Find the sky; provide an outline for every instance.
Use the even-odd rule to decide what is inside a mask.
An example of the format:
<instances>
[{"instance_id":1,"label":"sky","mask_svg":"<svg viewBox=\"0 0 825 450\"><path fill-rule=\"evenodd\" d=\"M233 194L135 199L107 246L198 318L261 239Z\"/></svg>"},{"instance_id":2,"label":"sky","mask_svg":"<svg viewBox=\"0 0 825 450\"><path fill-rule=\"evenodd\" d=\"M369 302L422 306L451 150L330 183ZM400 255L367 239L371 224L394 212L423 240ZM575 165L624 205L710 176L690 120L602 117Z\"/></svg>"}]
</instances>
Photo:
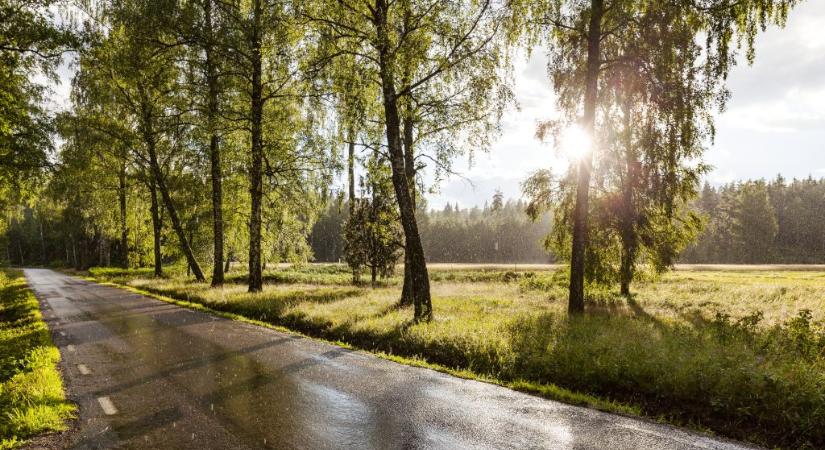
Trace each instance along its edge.
<instances>
[{"instance_id":1,"label":"sky","mask_svg":"<svg viewBox=\"0 0 825 450\"><path fill-rule=\"evenodd\" d=\"M730 74L728 84L732 97L725 111L717 114L717 137L705 153L705 161L714 167L706 180L715 185L743 179L772 178L781 173L785 178L825 177L825 31L825 0L807 0L791 12L786 28L773 27L756 37L756 62L750 67L743 58ZM498 188L506 198L519 198L521 182L533 171L543 168L562 170L569 162L548 143L539 142L535 137L536 123L555 116L555 98L546 70L546 56L537 50L529 59L524 58L516 63L514 86L517 104L505 113L502 123L503 132L487 152L474 154L471 162L466 158L456 161L454 168L457 173L438 184L438 192L427 196L429 208L442 209L447 202L465 207L480 205L491 199ZM65 63L59 68L60 84L54 87L53 108L62 110L67 104L73 70Z\"/></svg>"},{"instance_id":2,"label":"sky","mask_svg":"<svg viewBox=\"0 0 825 450\"><path fill-rule=\"evenodd\" d=\"M750 67L743 58L729 75L728 86L733 95L725 111L717 115L717 137L705 154L705 161L714 167L706 180L716 185L742 179L773 178L780 173L786 178L825 177L825 31L825 0L808 0L792 11L785 29L774 27L759 35L756 42L756 62ZM496 189L500 189L506 198L520 198L520 183L533 171L540 168L562 168L566 166L565 159L556 152L551 143L542 144L534 137L537 122L554 116L554 95L546 70L546 57L537 51L529 60L517 63L515 77L515 92L519 108L512 108L503 119L503 133L487 153L475 153L472 166L465 160L457 162L456 167L461 176L454 176L441 183L439 193L428 196L429 207L439 209L448 202L465 207L482 204L492 198Z\"/></svg>"}]
</instances>

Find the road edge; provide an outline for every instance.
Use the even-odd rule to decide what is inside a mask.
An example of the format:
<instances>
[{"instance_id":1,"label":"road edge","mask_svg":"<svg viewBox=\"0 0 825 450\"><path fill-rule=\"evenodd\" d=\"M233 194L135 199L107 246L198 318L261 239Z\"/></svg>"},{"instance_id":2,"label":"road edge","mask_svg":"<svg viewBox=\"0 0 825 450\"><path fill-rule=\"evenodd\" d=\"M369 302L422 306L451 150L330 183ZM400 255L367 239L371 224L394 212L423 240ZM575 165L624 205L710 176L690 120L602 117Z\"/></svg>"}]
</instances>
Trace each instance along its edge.
<instances>
[{"instance_id":1,"label":"road edge","mask_svg":"<svg viewBox=\"0 0 825 450\"><path fill-rule=\"evenodd\" d=\"M483 375L464 369L456 369L430 362L420 358L397 355L358 347L344 341L334 340L312 335L280 325L253 319L234 313L217 310L197 302L179 299L132 286L90 276L60 271L66 275L105 286L112 287L167 303L230 320L236 321L336 346L412 367L427 369L462 379L475 381L498 386L529 395L570 405L587 408L659 425L663 425L695 434L699 437L709 438L742 446L757 449L762 448L751 442L740 441L717 434L711 430L691 423L679 422L664 416L651 417L642 413L640 407L604 399L588 394L575 392L555 385L544 385L522 380L506 381Z\"/></svg>"}]
</instances>

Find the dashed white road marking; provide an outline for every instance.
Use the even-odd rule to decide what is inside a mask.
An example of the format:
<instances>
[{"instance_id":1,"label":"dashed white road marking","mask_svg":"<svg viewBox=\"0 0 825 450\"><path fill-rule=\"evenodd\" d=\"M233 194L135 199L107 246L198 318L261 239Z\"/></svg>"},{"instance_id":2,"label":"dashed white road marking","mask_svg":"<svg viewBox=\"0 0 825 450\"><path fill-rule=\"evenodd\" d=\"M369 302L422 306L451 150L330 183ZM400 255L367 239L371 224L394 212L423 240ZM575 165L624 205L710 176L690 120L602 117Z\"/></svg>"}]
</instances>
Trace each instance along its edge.
<instances>
[{"instance_id":1,"label":"dashed white road marking","mask_svg":"<svg viewBox=\"0 0 825 450\"><path fill-rule=\"evenodd\" d=\"M79 371L82 375L87 375L91 374L91 371L86 365L82 364L78 364L77 367Z\"/></svg>"},{"instance_id":2,"label":"dashed white road marking","mask_svg":"<svg viewBox=\"0 0 825 450\"><path fill-rule=\"evenodd\" d=\"M58 332L60 333L60 335L65 337L66 335L66 333L62 331Z\"/></svg>"},{"instance_id":3,"label":"dashed white road marking","mask_svg":"<svg viewBox=\"0 0 825 450\"><path fill-rule=\"evenodd\" d=\"M103 397L98 397L97 400L106 415L115 415L118 411L111 400L107 395Z\"/></svg>"},{"instance_id":4,"label":"dashed white road marking","mask_svg":"<svg viewBox=\"0 0 825 450\"><path fill-rule=\"evenodd\" d=\"M70 352L75 352L76 349L74 345L70 344L67 346L67 350Z\"/></svg>"}]
</instances>

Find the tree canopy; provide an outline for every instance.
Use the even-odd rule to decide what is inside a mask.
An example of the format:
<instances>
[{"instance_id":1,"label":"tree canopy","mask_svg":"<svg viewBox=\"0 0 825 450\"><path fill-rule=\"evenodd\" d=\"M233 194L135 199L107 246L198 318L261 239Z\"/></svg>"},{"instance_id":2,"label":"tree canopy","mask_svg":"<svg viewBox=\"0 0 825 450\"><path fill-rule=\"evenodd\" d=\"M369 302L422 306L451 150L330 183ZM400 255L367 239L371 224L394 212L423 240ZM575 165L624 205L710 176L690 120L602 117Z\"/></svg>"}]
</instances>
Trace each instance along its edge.
<instances>
[{"instance_id":1,"label":"tree canopy","mask_svg":"<svg viewBox=\"0 0 825 450\"><path fill-rule=\"evenodd\" d=\"M543 242L555 258L570 262L570 312L582 311L586 282L617 283L626 295L638 271L666 271L686 249L689 256L710 253L695 238L736 241L743 260L763 260L777 253L761 236L778 240L789 221L776 202L788 189L757 182L702 192L700 200L726 206L731 218L724 224L715 208L696 207L702 177L709 169L701 158L715 136L714 114L724 108L730 96L725 81L740 54L754 61L756 35L770 25L783 25L798 0L511 0L292 1L288 0L130 0L81 2L69 8L84 19L77 21L56 15L53 1L13 0L0 6L0 209L17 214L5 235L7 259L54 261L80 268L92 265L151 266L160 277L166 265L180 262L195 279L220 286L233 261L246 263L248 291L261 292L267 263L304 263L321 254L347 258L356 270L366 265L387 275L403 248L404 278L399 305L412 305L415 321L434 317L426 259L458 258L507 259L519 252L539 261L550 257L534 254L538 228L549 232ZM426 199L454 169L456 161L487 150L499 134L503 112L513 105L513 59L525 52L548 52L548 79L556 94L558 116L538 125L538 137L563 144L566 136L579 136L569 170L554 174L540 164L523 186L528 202L506 202L500 191L480 210L426 212ZM43 105L49 93L34 79L53 76L63 51L77 51L70 109L55 115ZM479 234L464 247L433 243L450 235L463 243L460 229ZM334 187L343 176L347 179L346 208L342 209L344 190ZM527 225L521 209L542 224ZM531 236L529 245L509 234ZM773 221L763 211L775 209Z\"/></svg>"}]
</instances>

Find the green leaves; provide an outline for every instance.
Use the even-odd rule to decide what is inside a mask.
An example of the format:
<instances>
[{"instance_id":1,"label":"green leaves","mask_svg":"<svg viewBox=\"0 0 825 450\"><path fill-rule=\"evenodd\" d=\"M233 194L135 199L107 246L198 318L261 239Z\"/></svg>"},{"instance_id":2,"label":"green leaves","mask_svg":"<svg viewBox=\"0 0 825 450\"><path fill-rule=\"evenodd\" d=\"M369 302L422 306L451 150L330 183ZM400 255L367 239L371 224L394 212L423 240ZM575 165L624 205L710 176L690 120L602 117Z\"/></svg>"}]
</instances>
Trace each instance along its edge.
<instances>
[{"instance_id":1,"label":"green leaves","mask_svg":"<svg viewBox=\"0 0 825 450\"><path fill-rule=\"evenodd\" d=\"M755 33L771 24L783 25L789 9L799 2L794 0L696 1L659 2L631 0L611 1L601 21L598 86L594 159L587 265L591 279L611 281L619 255L625 255L622 272L634 271L636 260L660 271L670 266L699 229L700 221L685 210L698 191L700 178L710 169L701 160L706 145L715 137L714 114L723 109L730 96L724 82L742 46L753 61ZM551 125L556 130L578 123L582 117L588 49L583 24L589 21L591 2L579 1L515 2L516 15L535 23L539 36L550 44L549 74L558 95L557 105L562 118ZM548 178L539 172L525 182L525 189L532 199L532 211L551 200L556 222L552 238L559 255L564 255L571 231L576 192L571 188L577 173L571 171L567 178L558 181L558 188L547 188ZM552 127L545 124L538 130L542 134ZM549 193L558 192L554 200Z\"/></svg>"},{"instance_id":2,"label":"green leaves","mask_svg":"<svg viewBox=\"0 0 825 450\"><path fill-rule=\"evenodd\" d=\"M42 105L44 88L33 80L40 74L50 78L64 51L76 44L76 38L67 26L58 24L50 9L55 2L48 0L10 0L0 4L0 194L0 214L4 212L13 205L23 202L37 190L45 179L52 151L51 135L53 131L49 115Z\"/></svg>"},{"instance_id":3,"label":"green leaves","mask_svg":"<svg viewBox=\"0 0 825 450\"><path fill-rule=\"evenodd\" d=\"M373 274L385 278L393 274L395 266L402 255L403 237L397 208L394 203L389 171L385 162L373 157L369 163L367 176L361 183L362 198L355 198L344 226L344 255L348 265L352 268L356 282L364 268L369 268Z\"/></svg>"}]
</instances>

